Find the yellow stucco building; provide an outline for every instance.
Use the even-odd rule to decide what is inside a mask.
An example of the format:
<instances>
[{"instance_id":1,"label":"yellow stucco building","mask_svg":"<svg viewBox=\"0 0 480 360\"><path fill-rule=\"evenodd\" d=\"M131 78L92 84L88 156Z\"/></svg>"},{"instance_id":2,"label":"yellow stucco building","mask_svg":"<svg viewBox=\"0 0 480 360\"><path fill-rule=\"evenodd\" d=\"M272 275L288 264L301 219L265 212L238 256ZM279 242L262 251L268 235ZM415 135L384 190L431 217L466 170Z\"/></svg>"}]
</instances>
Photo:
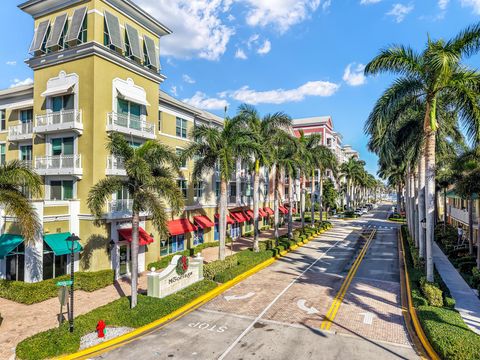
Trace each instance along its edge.
<instances>
[{"instance_id":1,"label":"yellow stucco building","mask_svg":"<svg viewBox=\"0 0 480 360\"><path fill-rule=\"evenodd\" d=\"M33 17L35 30L29 52L31 56L26 62L34 74L34 84L0 91L0 163L18 159L29 163L44 180L44 198L32 200L43 226L43 233L32 243L24 243L14 218L2 212L0 247L0 278L33 282L66 274L70 262L65 239L73 233L80 237L74 261L75 272L114 269L117 277L126 275L130 272L131 202L126 191L113 194L105 209L105 225L96 227L86 202L90 187L106 176L123 176L125 172L122 162L110 155L106 147L108 132L123 133L134 147L155 138L180 152L188 145L190 129L200 123L222 126L222 118L186 104L161 91L160 86L165 77L160 72L160 38L171 33L169 29L129 0L29 0L18 7ZM202 182L194 183L191 178L192 162L184 164L178 183L187 198L184 212L169 223L170 238L160 239L147 214L142 214L139 270L144 272L148 263L157 260L162 256L192 247L202 242L218 240L218 232L215 223L219 187L215 174L206 174ZM251 180L239 160L236 177L230 183L229 208L244 211L251 203ZM229 226L229 234L234 237L251 229L251 221L240 218ZM262 182L263 206L269 206L273 197L269 190L268 173L264 172Z\"/></svg>"}]
</instances>

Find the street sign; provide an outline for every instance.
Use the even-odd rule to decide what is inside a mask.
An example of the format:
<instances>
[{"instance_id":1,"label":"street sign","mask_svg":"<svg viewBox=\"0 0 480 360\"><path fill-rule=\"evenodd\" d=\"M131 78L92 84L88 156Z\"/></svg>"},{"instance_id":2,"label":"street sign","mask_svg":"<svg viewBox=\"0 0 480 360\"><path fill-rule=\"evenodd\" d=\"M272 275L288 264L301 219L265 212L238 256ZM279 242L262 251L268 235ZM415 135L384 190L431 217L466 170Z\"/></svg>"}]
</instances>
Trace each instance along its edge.
<instances>
[{"instance_id":1,"label":"street sign","mask_svg":"<svg viewBox=\"0 0 480 360\"><path fill-rule=\"evenodd\" d=\"M60 286L58 293L58 297L61 307L66 306L69 293L68 289L66 286L62 286L61 288Z\"/></svg>"},{"instance_id":2,"label":"street sign","mask_svg":"<svg viewBox=\"0 0 480 360\"><path fill-rule=\"evenodd\" d=\"M56 285L61 287L70 286L72 285L72 280L68 280L64 281L60 281L56 283Z\"/></svg>"}]
</instances>

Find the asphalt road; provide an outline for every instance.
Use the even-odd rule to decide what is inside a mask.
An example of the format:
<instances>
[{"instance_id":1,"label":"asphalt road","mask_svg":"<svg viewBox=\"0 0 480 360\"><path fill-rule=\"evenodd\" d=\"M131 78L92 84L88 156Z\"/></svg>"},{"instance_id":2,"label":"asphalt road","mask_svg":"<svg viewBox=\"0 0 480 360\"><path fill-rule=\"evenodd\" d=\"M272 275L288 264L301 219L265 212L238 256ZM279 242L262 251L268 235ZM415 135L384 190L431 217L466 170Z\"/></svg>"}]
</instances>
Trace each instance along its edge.
<instances>
[{"instance_id":1,"label":"asphalt road","mask_svg":"<svg viewBox=\"0 0 480 360\"><path fill-rule=\"evenodd\" d=\"M401 311L396 225L385 221L389 209L385 206L358 219L350 221L336 221L333 229L233 287L225 293L189 314L162 328L102 355L97 359L299 359L418 359L410 343ZM327 313L329 318L328 330L322 330ZM343 292L342 302L337 298Z\"/></svg>"}]
</instances>

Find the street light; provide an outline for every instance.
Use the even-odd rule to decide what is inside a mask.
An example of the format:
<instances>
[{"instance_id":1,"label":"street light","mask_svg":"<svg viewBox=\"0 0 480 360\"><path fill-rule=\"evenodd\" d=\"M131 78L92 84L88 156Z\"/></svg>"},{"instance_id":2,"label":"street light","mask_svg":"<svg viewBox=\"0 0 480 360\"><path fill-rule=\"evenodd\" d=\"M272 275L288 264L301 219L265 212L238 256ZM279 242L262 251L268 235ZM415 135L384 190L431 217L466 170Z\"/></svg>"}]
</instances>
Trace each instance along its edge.
<instances>
[{"instance_id":1,"label":"street light","mask_svg":"<svg viewBox=\"0 0 480 360\"><path fill-rule=\"evenodd\" d=\"M70 278L71 282L70 287L70 301L69 328L70 332L74 332L74 313L73 309L74 299L74 251L76 247L76 242L81 239L73 233L68 237L66 238L68 248L71 252L70 257Z\"/></svg>"},{"instance_id":2,"label":"street light","mask_svg":"<svg viewBox=\"0 0 480 360\"><path fill-rule=\"evenodd\" d=\"M421 220L421 225L424 230L426 229L426 218L425 218Z\"/></svg>"}]
</instances>

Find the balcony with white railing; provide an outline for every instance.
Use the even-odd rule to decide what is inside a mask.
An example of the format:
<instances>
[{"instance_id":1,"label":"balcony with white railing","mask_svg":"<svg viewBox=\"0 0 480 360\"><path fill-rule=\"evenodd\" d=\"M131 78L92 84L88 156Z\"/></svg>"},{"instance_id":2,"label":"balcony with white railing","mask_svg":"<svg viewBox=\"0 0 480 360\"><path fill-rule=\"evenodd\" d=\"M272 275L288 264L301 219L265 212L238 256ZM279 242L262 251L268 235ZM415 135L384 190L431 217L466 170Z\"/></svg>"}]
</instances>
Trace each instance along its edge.
<instances>
[{"instance_id":1,"label":"balcony with white railing","mask_svg":"<svg viewBox=\"0 0 480 360\"><path fill-rule=\"evenodd\" d=\"M452 218L465 224L469 224L469 212L466 210L453 207L454 206L449 206L448 213ZM473 213L473 222L476 223L477 221L477 216L475 210Z\"/></svg>"},{"instance_id":2,"label":"balcony with white railing","mask_svg":"<svg viewBox=\"0 0 480 360\"><path fill-rule=\"evenodd\" d=\"M135 136L140 138L151 139L155 139L155 128L154 124L148 123L143 115L139 117L134 115L115 113L117 112L112 112L107 114L107 131L113 131Z\"/></svg>"},{"instance_id":3,"label":"balcony with white railing","mask_svg":"<svg viewBox=\"0 0 480 360\"><path fill-rule=\"evenodd\" d=\"M106 175L121 176L125 176L126 174L125 166L123 161L114 156L111 155L107 157L107 160Z\"/></svg>"},{"instance_id":4,"label":"balcony with white railing","mask_svg":"<svg viewBox=\"0 0 480 360\"><path fill-rule=\"evenodd\" d=\"M23 123L17 125L11 126L9 128L8 136L8 140L13 142L16 141L27 140L32 139L33 133L33 123L34 122L31 121Z\"/></svg>"},{"instance_id":5,"label":"balcony with white railing","mask_svg":"<svg viewBox=\"0 0 480 360\"><path fill-rule=\"evenodd\" d=\"M116 199L118 200L113 200L108 203L108 212L111 213L122 213L131 212L133 207L133 200L131 199Z\"/></svg>"},{"instance_id":6,"label":"balcony with white railing","mask_svg":"<svg viewBox=\"0 0 480 360\"><path fill-rule=\"evenodd\" d=\"M80 110L63 110L61 111L48 113L44 115L36 115L35 120L34 132L40 134L52 133L64 131L74 131L80 134L83 132L82 111Z\"/></svg>"},{"instance_id":7,"label":"balcony with white railing","mask_svg":"<svg viewBox=\"0 0 480 360\"><path fill-rule=\"evenodd\" d=\"M50 156L36 157L35 162L35 168L36 172L40 175L46 176L51 175L70 175L78 177L82 177L83 173L81 158L81 155L58 155L56 156Z\"/></svg>"}]
</instances>

